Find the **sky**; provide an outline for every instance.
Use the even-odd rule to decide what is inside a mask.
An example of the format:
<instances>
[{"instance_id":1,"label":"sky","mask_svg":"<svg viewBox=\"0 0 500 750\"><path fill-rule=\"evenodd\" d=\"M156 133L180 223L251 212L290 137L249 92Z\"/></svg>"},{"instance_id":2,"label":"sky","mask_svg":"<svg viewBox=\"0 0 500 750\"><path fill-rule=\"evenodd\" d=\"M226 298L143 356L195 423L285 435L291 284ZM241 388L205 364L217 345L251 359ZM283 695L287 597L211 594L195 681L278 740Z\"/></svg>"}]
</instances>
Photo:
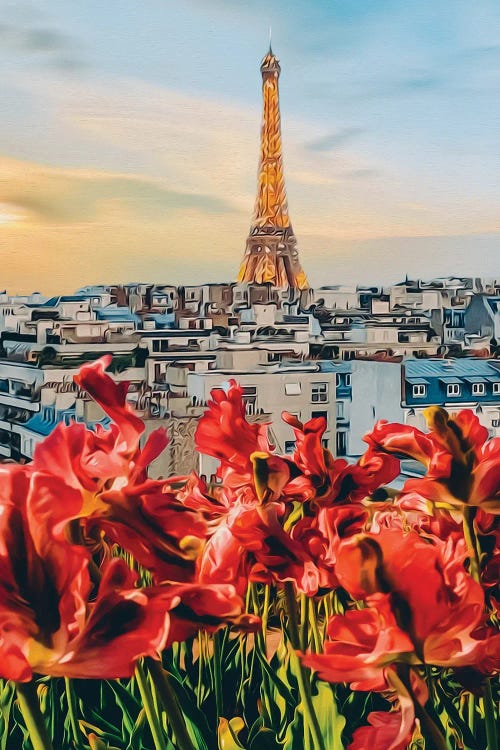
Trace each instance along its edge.
<instances>
[{"instance_id":1,"label":"sky","mask_svg":"<svg viewBox=\"0 0 500 750\"><path fill-rule=\"evenodd\" d=\"M470 275L500 278L500 0L491 0L291 0L84 0L0 0L0 287L15 293L68 293L84 285L137 281L182 284L235 280L242 255L254 205L261 115L260 61L267 50L271 25L273 50L281 62L280 90L284 159L289 208L303 266L312 285L399 282L402 278Z\"/></svg>"}]
</instances>

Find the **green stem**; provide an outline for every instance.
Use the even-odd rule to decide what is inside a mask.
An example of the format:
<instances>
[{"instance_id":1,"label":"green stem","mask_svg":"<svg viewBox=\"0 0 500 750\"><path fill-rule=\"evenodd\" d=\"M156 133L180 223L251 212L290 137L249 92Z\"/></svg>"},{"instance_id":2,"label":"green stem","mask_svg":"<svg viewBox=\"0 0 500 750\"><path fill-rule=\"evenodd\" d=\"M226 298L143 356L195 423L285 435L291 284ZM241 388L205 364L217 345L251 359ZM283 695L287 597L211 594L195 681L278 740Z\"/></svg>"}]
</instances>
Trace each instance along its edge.
<instances>
[{"instance_id":1,"label":"green stem","mask_svg":"<svg viewBox=\"0 0 500 750\"><path fill-rule=\"evenodd\" d=\"M269 694L270 694L268 677L265 671L262 671L262 690L263 696L262 707L263 717L265 721L272 721L268 710ZM255 637L254 648L259 650L262 659L267 661L267 650L265 636L264 624L261 629L255 633ZM250 584L254 614L260 616L259 598L256 584ZM270 586L265 586L268 591Z\"/></svg>"},{"instance_id":2,"label":"green stem","mask_svg":"<svg viewBox=\"0 0 500 750\"><path fill-rule=\"evenodd\" d=\"M463 512L463 531L469 554L470 566L470 573L472 577L476 582L480 583L480 556L478 546L478 541L474 526L474 520L476 513L476 508L473 506L465 506Z\"/></svg>"},{"instance_id":3,"label":"green stem","mask_svg":"<svg viewBox=\"0 0 500 750\"><path fill-rule=\"evenodd\" d=\"M138 662L136 665L135 674L141 697L155 747L155 750L164 750L165 746L165 741L159 717L155 707L152 694L142 665Z\"/></svg>"},{"instance_id":4,"label":"green stem","mask_svg":"<svg viewBox=\"0 0 500 750\"><path fill-rule=\"evenodd\" d=\"M468 697L468 712L467 710L468 726L472 735L475 736L475 698L474 694L470 693Z\"/></svg>"},{"instance_id":5,"label":"green stem","mask_svg":"<svg viewBox=\"0 0 500 750\"><path fill-rule=\"evenodd\" d=\"M405 689L412 702L414 707L415 715L419 720L428 750L448 750L446 740L439 728L429 715L425 709L419 702L413 690L410 674L411 668L405 664L399 664L397 668L397 675L391 675L391 684L396 687L398 694L404 694ZM397 687L398 684L404 688L400 691Z\"/></svg>"},{"instance_id":6,"label":"green stem","mask_svg":"<svg viewBox=\"0 0 500 750\"><path fill-rule=\"evenodd\" d=\"M219 718L223 716L223 704L222 681L222 659L221 636L221 632L219 631L213 634L213 652L214 674L214 686L216 703L217 723L218 725Z\"/></svg>"},{"instance_id":7,"label":"green stem","mask_svg":"<svg viewBox=\"0 0 500 750\"><path fill-rule=\"evenodd\" d=\"M197 693L197 707L200 708L202 703L201 696L201 692L203 684L204 660L204 649L201 629L198 633L198 677L196 695Z\"/></svg>"},{"instance_id":8,"label":"green stem","mask_svg":"<svg viewBox=\"0 0 500 750\"><path fill-rule=\"evenodd\" d=\"M307 598L305 594L301 592L300 597L300 627L299 631L300 637L300 649L305 652L308 646L308 628L307 605Z\"/></svg>"},{"instance_id":9,"label":"green stem","mask_svg":"<svg viewBox=\"0 0 500 750\"><path fill-rule=\"evenodd\" d=\"M76 698L70 678L65 677L64 679L66 696L68 708L68 713L73 736L73 740L76 750L83 750L82 736L77 719L77 709Z\"/></svg>"},{"instance_id":10,"label":"green stem","mask_svg":"<svg viewBox=\"0 0 500 750\"><path fill-rule=\"evenodd\" d=\"M262 615L262 630L265 641L266 639L267 627L269 612L270 602L270 598L271 586L268 584L264 584L264 599Z\"/></svg>"},{"instance_id":11,"label":"green stem","mask_svg":"<svg viewBox=\"0 0 500 750\"><path fill-rule=\"evenodd\" d=\"M36 690L36 686L33 681L28 683L15 683L17 698L29 735L34 750L53 750L53 746L45 725L43 716L41 712Z\"/></svg>"},{"instance_id":12,"label":"green stem","mask_svg":"<svg viewBox=\"0 0 500 750\"><path fill-rule=\"evenodd\" d=\"M314 750L325 750L324 742L312 701L309 677L308 678L309 670L306 670L297 654L295 654L297 662L297 676L299 688L299 693L303 704L304 716L304 739L307 747L309 744L309 731L312 737ZM296 597L293 582L287 581L284 585L284 589L287 609L289 630L290 642L294 651L300 651L300 638L298 624L298 618Z\"/></svg>"},{"instance_id":13,"label":"green stem","mask_svg":"<svg viewBox=\"0 0 500 750\"><path fill-rule=\"evenodd\" d=\"M309 621L311 625L311 629L313 637L314 652L320 653L322 649L322 643L321 636L319 631L317 614L316 607L314 599L311 596L308 601L309 615Z\"/></svg>"},{"instance_id":14,"label":"green stem","mask_svg":"<svg viewBox=\"0 0 500 750\"><path fill-rule=\"evenodd\" d=\"M499 745L498 744L496 724L495 710L490 681L488 680L485 685L483 699L483 709L485 718L485 722L487 742L487 746L486 750L497 750Z\"/></svg>"},{"instance_id":15,"label":"green stem","mask_svg":"<svg viewBox=\"0 0 500 750\"><path fill-rule=\"evenodd\" d=\"M162 667L159 661L149 658L146 661L151 678L166 712L168 721L174 733L178 750L195 750L187 729L184 717L180 709L177 697L171 685L168 674Z\"/></svg>"}]
</instances>

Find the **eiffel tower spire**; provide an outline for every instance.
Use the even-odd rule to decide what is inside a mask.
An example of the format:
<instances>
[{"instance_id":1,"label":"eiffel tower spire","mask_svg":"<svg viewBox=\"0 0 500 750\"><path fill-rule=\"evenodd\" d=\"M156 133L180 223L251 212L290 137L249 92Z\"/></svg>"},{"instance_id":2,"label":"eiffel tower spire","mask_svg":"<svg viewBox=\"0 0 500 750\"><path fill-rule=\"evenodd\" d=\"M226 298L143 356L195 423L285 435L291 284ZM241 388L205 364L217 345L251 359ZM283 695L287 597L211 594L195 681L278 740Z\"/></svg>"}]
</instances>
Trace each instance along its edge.
<instances>
[{"instance_id":1,"label":"eiffel tower spire","mask_svg":"<svg viewBox=\"0 0 500 750\"><path fill-rule=\"evenodd\" d=\"M253 283L269 283L282 288L291 287L301 289L308 288L307 278L300 265L296 243L288 212L283 166L278 81L281 69L278 60L272 51L270 43L269 50L261 64L263 100L263 118L261 132L260 155L258 174L257 196L245 253L237 281Z\"/></svg>"}]
</instances>

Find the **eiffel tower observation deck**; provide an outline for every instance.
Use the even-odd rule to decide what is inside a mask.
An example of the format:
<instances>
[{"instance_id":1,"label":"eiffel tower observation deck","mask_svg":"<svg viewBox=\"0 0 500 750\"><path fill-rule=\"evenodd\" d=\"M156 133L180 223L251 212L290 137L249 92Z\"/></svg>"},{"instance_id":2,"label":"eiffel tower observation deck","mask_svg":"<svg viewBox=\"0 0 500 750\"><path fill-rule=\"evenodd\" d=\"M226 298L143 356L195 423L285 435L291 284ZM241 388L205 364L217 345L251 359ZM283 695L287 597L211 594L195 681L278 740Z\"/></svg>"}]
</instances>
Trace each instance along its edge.
<instances>
[{"instance_id":1,"label":"eiffel tower observation deck","mask_svg":"<svg viewBox=\"0 0 500 750\"><path fill-rule=\"evenodd\" d=\"M308 288L308 281L299 261L296 238L289 218L283 167L282 147L278 81L281 69L279 63L270 46L267 54L262 61L260 69L262 74L263 108L257 194L254 212L243 260L239 272L238 281L258 284L269 283L277 287L304 289Z\"/></svg>"}]
</instances>

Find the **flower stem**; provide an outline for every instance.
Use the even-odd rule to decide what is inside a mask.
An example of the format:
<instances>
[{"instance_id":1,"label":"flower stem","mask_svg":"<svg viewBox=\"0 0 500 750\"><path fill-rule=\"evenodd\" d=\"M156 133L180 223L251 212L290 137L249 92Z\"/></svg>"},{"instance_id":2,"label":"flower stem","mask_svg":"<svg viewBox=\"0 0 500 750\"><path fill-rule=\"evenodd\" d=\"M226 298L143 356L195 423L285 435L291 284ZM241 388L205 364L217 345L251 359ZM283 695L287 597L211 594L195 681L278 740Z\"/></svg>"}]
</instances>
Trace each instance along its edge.
<instances>
[{"instance_id":1,"label":"flower stem","mask_svg":"<svg viewBox=\"0 0 500 750\"><path fill-rule=\"evenodd\" d=\"M487 742L487 746L486 750L497 750L498 746L495 711L490 681L488 679L484 688L483 703L483 708L485 719L485 723Z\"/></svg>"},{"instance_id":2,"label":"flower stem","mask_svg":"<svg viewBox=\"0 0 500 750\"><path fill-rule=\"evenodd\" d=\"M316 653L320 653L322 648L322 644L318 624L318 620L315 602L311 596L308 601L309 615L309 621L311 625L311 629L313 637L313 641L314 649L313 649Z\"/></svg>"},{"instance_id":3,"label":"flower stem","mask_svg":"<svg viewBox=\"0 0 500 750\"><path fill-rule=\"evenodd\" d=\"M34 750L53 750L53 746L50 738L48 734L40 708L36 691L35 682L23 683L15 683L17 698L29 735Z\"/></svg>"},{"instance_id":4,"label":"flower stem","mask_svg":"<svg viewBox=\"0 0 500 750\"><path fill-rule=\"evenodd\" d=\"M407 664L399 664L397 668L397 674L390 675L390 682L396 690L401 701L405 693L413 704L415 715L419 720L426 744L430 750L448 750L446 740L439 728L418 700L415 694L411 683L410 668Z\"/></svg>"},{"instance_id":5,"label":"flower stem","mask_svg":"<svg viewBox=\"0 0 500 750\"><path fill-rule=\"evenodd\" d=\"M153 697L142 665L138 662L136 665L135 674L141 697L155 747L155 750L164 750L165 746L165 740L157 711L153 701Z\"/></svg>"},{"instance_id":6,"label":"flower stem","mask_svg":"<svg viewBox=\"0 0 500 750\"><path fill-rule=\"evenodd\" d=\"M194 750L192 742L185 723L184 717L180 709L178 701L169 679L168 674L163 668L159 661L149 658L146 661L151 678L167 714L167 718L174 733L177 747L181 750Z\"/></svg>"},{"instance_id":7,"label":"flower stem","mask_svg":"<svg viewBox=\"0 0 500 750\"><path fill-rule=\"evenodd\" d=\"M213 652L214 674L214 684L216 704L217 720L218 725L219 718L223 716L223 704L222 681L222 658L221 635L220 631L213 634Z\"/></svg>"},{"instance_id":8,"label":"flower stem","mask_svg":"<svg viewBox=\"0 0 500 750\"><path fill-rule=\"evenodd\" d=\"M68 713L73 736L73 740L76 750L82 750L83 746L82 737L78 723L77 716L77 708L76 699L72 684L69 678L65 677L64 679L66 696L68 708Z\"/></svg>"},{"instance_id":9,"label":"flower stem","mask_svg":"<svg viewBox=\"0 0 500 750\"><path fill-rule=\"evenodd\" d=\"M306 670L297 654L295 654L298 663L297 676L299 688L299 692L303 706L304 718L304 733L305 747L309 746L309 731L312 737L314 750L325 750L324 742L312 701L310 682L308 676L309 670ZM288 618L290 642L294 651L300 650L300 638L298 624L297 604L294 587L291 581L284 582L284 588Z\"/></svg>"},{"instance_id":10,"label":"flower stem","mask_svg":"<svg viewBox=\"0 0 500 750\"><path fill-rule=\"evenodd\" d=\"M203 635L201 629L198 632L198 677L196 693L197 697L197 707L200 708L202 703L201 696L202 688L203 684L204 662L204 652Z\"/></svg>"},{"instance_id":11,"label":"flower stem","mask_svg":"<svg viewBox=\"0 0 500 750\"><path fill-rule=\"evenodd\" d=\"M463 512L463 531L469 554L470 566L470 573L472 577L476 582L480 583L480 557L478 547L478 542L474 526L474 520L476 512L476 508L472 506L465 506Z\"/></svg>"}]
</instances>

